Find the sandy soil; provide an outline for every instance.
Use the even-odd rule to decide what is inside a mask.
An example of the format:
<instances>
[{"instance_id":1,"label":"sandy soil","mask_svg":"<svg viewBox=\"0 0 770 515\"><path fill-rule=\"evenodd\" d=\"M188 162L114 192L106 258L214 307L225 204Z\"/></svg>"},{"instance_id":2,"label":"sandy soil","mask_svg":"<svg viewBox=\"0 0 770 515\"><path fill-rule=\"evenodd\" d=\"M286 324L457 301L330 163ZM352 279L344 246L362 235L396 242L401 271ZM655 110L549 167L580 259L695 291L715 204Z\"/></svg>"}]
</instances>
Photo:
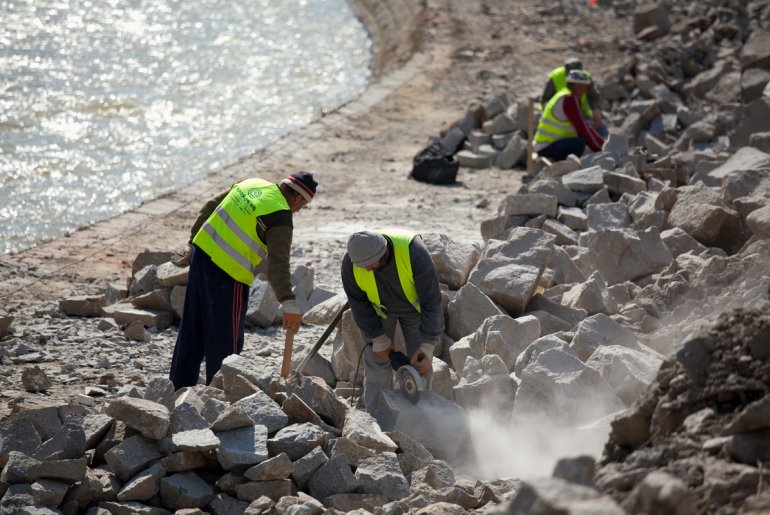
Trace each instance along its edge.
<instances>
[{"instance_id":1,"label":"sandy soil","mask_svg":"<svg viewBox=\"0 0 770 515\"><path fill-rule=\"evenodd\" d=\"M130 275L133 258L142 250L177 251L183 247L198 209L208 196L249 175L275 180L297 169L313 170L320 184L314 204L296 216L293 266L304 264L315 269L316 285L341 292L337 270L347 235L357 229L398 225L424 233L439 232L459 240L480 240L479 223L494 216L501 198L519 188L525 170L460 170L458 186L438 188L407 179L413 155L434 135L460 117L472 101L487 101L501 91L516 99L539 93L547 73L568 55L578 55L595 75L620 54L612 43L630 29L630 20L616 17L614 12L568 2L540 8L541 2L498 0L432 0L424 17L424 32L418 53L400 69L381 78L360 97L335 112L208 177L115 218L95 224L23 252L0 257L0 306L18 319L13 324L33 332L36 322L56 324L56 317L44 316L66 295L100 293L110 281L124 281ZM168 370L162 357L143 369L115 371L130 380ZM159 356L167 356L174 338L173 331L161 338ZM300 346L316 338L320 330L308 329L296 336ZM75 381L48 396L68 395L84 386ZM282 345L282 335L270 330L262 335ZM19 372L4 366L5 375Z\"/></svg>"}]
</instances>

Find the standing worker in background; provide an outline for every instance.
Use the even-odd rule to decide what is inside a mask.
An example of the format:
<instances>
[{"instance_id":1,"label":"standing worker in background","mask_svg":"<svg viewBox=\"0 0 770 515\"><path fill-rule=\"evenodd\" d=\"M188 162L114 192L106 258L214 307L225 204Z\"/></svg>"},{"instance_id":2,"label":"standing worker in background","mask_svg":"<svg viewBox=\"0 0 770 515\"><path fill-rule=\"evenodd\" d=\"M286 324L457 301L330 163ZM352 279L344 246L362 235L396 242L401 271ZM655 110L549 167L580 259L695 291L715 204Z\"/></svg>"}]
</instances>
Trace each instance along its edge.
<instances>
[{"instance_id":1,"label":"standing worker in background","mask_svg":"<svg viewBox=\"0 0 770 515\"><path fill-rule=\"evenodd\" d=\"M431 376L434 345L445 329L438 278L432 259L420 236L406 231L389 230L381 232L364 231L353 233L347 241L347 252L343 258L341 269L343 288L348 298L354 319L365 339L364 358L364 403L367 411L373 414L382 389L393 389L393 372L390 362L390 353L395 350L393 342L397 321L400 325L405 339L407 356L414 367L422 376Z\"/></svg>"},{"instance_id":2,"label":"standing worker in background","mask_svg":"<svg viewBox=\"0 0 770 515\"><path fill-rule=\"evenodd\" d=\"M176 389L197 384L202 359L206 360L206 384L210 383L227 355L241 353L244 339L244 321L249 295L249 288L258 272L258 266L267 258L267 278L284 310L282 325L286 331L297 331L301 323L301 316L297 307L290 280L290 253L293 231L293 215L310 202L315 194L317 183L310 172L298 172L290 175L278 184L255 178L240 182L207 203L193 227L192 254L183 314L173 355L169 377Z\"/></svg>"},{"instance_id":3,"label":"standing worker in background","mask_svg":"<svg viewBox=\"0 0 770 515\"><path fill-rule=\"evenodd\" d=\"M580 110L579 99L587 91L591 80L583 70L575 69L569 72L566 79L566 86L555 94L546 105L540 118L535 136L535 150L539 155L554 161L565 160L572 153L580 158L587 144L594 151L600 151L604 143L604 138L591 126L586 123Z\"/></svg>"},{"instance_id":4,"label":"standing worker in background","mask_svg":"<svg viewBox=\"0 0 770 515\"><path fill-rule=\"evenodd\" d=\"M541 103L544 108L552 97L558 92L566 86L566 80L568 73L572 70L583 70L591 81L587 90L580 98L580 106L583 116L603 138L607 138L609 133L607 128L604 124L599 107L600 103L600 99L598 91L590 73L583 69L582 63L578 58L571 57L566 60L564 65L552 70L546 83L541 98Z\"/></svg>"}]
</instances>

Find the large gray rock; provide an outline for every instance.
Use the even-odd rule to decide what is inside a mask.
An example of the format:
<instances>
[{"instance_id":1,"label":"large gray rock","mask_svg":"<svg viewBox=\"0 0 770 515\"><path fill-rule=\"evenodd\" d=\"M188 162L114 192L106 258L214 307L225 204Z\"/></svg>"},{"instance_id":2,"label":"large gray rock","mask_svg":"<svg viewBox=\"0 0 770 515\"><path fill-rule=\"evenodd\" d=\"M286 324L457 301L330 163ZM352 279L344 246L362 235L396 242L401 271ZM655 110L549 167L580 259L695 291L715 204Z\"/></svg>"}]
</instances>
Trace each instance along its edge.
<instances>
[{"instance_id":1,"label":"large gray rock","mask_svg":"<svg viewBox=\"0 0 770 515\"><path fill-rule=\"evenodd\" d=\"M610 229L582 234L580 238L580 245L588 249L586 261L591 271L598 271L602 274L609 285L634 280L659 271L670 264L673 258L670 251L663 243L657 230L652 228L639 232L629 229L614 230Z\"/></svg>"},{"instance_id":2,"label":"large gray rock","mask_svg":"<svg viewBox=\"0 0 770 515\"><path fill-rule=\"evenodd\" d=\"M751 136L757 133L767 131L767 121L770 116L770 89L766 85L764 95L753 101L745 107L743 117L738 123L732 134L730 134L730 144L732 148L738 148L737 153L741 153L745 156L753 152L740 148L750 145ZM767 155L755 154L757 161L767 163ZM759 168L764 166L755 162L752 166L742 166L743 169ZM727 173L720 173L724 177Z\"/></svg>"},{"instance_id":3,"label":"large gray rock","mask_svg":"<svg viewBox=\"0 0 770 515\"><path fill-rule=\"evenodd\" d=\"M254 424L263 425L267 428L268 433L272 433L279 430L287 425L288 421L288 416L283 412L278 404L269 397L265 392L258 390L257 392L232 404L232 408L237 408L241 410L250 417Z\"/></svg>"},{"instance_id":4,"label":"large gray rock","mask_svg":"<svg viewBox=\"0 0 770 515\"><path fill-rule=\"evenodd\" d=\"M292 465L292 470L291 477L301 490L305 490L308 482L316 471L329 460L321 447L314 449L298 460L294 461Z\"/></svg>"},{"instance_id":5,"label":"large gray rock","mask_svg":"<svg viewBox=\"0 0 770 515\"><path fill-rule=\"evenodd\" d=\"M589 230L597 231L627 227L633 222L627 206L622 203L604 203L589 205L586 210L587 214L587 225Z\"/></svg>"},{"instance_id":6,"label":"large gray rock","mask_svg":"<svg viewBox=\"0 0 770 515\"><path fill-rule=\"evenodd\" d=\"M643 351L612 344L600 346L595 350L585 364L598 371L612 388L616 395L629 405L641 397L653 381L664 358L656 352L649 349Z\"/></svg>"},{"instance_id":7,"label":"large gray rock","mask_svg":"<svg viewBox=\"0 0 770 515\"><path fill-rule=\"evenodd\" d=\"M721 181L726 177L737 171L757 169L770 167L770 155L752 147L745 146L740 148L723 164L709 172L708 176ZM748 139L745 144L748 145Z\"/></svg>"},{"instance_id":8,"label":"large gray rock","mask_svg":"<svg viewBox=\"0 0 770 515\"><path fill-rule=\"evenodd\" d=\"M695 515L697 511L697 497L684 481L662 470L653 470L637 483L624 502L624 507L632 513L675 513L679 515Z\"/></svg>"},{"instance_id":9,"label":"large gray rock","mask_svg":"<svg viewBox=\"0 0 770 515\"><path fill-rule=\"evenodd\" d=\"M749 37L742 47L740 53L740 59L741 69L744 70L751 68L770 68L770 31L757 28L751 31Z\"/></svg>"},{"instance_id":10,"label":"large gray rock","mask_svg":"<svg viewBox=\"0 0 770 515\"><path fill-rule=\"evenodd\" d=\"M756 236L765 237L770 237L770 206L765 206L750 213L746 218L746 224L749 231Z\"/></svg>"},{"instance_id":11,"label":"large gray rock","mask_svg":"<svg viewBox=\"0 0 770 515\"><path fill-rule=\"evenodd\" d=\"M52 437L45 442L35 453L33 457L42 460L75 459L81 457L87 449L85 433L81 425L80 419L72 418Z\"/></svg>"},{"instance_id":12,"label":"large gray rock","mask_svg":"<svg viewBox=\"0 0 770 515\"><path fill-rule=\"evenodd\" d=\"M234 384L239 382L238 376L245 378L261 389L264 393L269 393L271 384L273 380L273 369L267 365L265 361L249 358L239 354L231 354L224 359L219 372L222 376L223 384L223 388L226 392L230 391Z\"/></svg>"},{"instance_id":13,"label":"large gray rock","mask_svg":"<svg viewBox=\"0 0 770 515\"><path fill-rule=\"evenodd\" d=\"M310 494L317 499L323 501L326 497L336 494L353 492L359 487L359 483L353 474L344 456L338 455L328 461L315 471L308 483L308 489Z\"/></svg>"},{"instance_id":14,"label":"large gray rock","mask_svg":"<svg viewBox=\"0 0 770 515\"><path fill-rule=\"evenodd\" d=\"M577 197L575 193L564 186L560 179L554 178L545 178L530 183L527 187L527 191L530 193L548 194L556 197L561 210L563 206L570 208L577 206Z\"/></svg>"},{"instance_id":15,"label":"large gray rock","mask_svg":"<svg viewBox=\"0 0 770 515\"><path fill-rule=\"evenodd\" d=\"M164 506L176 510L188 508L204 508L214 496L214 487L193 472L186 472L175 474L161 479L160 494Z\"/></svg>"},{"instance_id":16,"label":"large gray rock","mask_svg":"<svg viewBox=\"0 0 770 515\"><path fill-rule=\"evenodd\" d=\"M75 459L41 461L17 451L10 451L8 461L2 471L0 480L7 483L32 483L43 478L62 481L69 483L73 483L83 480L86 474L87 460L85 456Z\"/></svg>"},{"instance_id":17,"label":"large gray rock","mask_svg":"<svg viewBox=\"0 0 770 515\"><path fill-rule=\"evenodd\" d=\"M500 214L506 216L517 216L522 215L535 216L543 214L552 217L556 217L558 203L556 196L543 193L526 193L506 196L502 203L500 210Z\"/></svg>"},{"instance_id":18,"label":"large gray rock","mask_svg":"<svg viewBox=\"0 0 770 515\"><path fill-rule=\"evenodd\" d=\"M684 253L691 252L694 254L699 254L707 248L681 228L675 227L661 232L661 238L670 251L674 258Z\"/></svg>"},{"instance_id":19,"label":"large gray rock","mask_svg":"<svg viewBox=\"0 0 770 515\"><path fill-rule=\"evenodd\" d=\"M379 452L394 452L397 448L396 444L382 431L373 416L366 412L356 409L348 410L342 435L357 444L369 449Z\"/></svg>"},{"instance_id":20,"label":"large gray rock","mask_svg":"<svg viewBox=\"0 0 770 515\"><path fill-rule=\"evenodd\" d=\"M574 192L587 193L594 193L604 187L603 169L597 165L591 167L578 170L567 174L562 177L562 182L566 187Z\"/></svg>"},{"instance_id":21,"label":"large gray rock","mask_svg":"<svg viewBox=\"0 0 770 515\"><path fill-rule=\"evenodd\" d=\"M732 204L736 199L749 196L770 199L770 168L756 168L758 169L736 170L723 178L722 183L722 195L725 201Z\"/></svg>"},{"instance_id":22,"label":"large gray rock","mask_svg":"<svg viewBox=\"0 0 770 515\"><path fill-rule=\"evenodd\" d=\"M272 326L276 322L281 305L278 301L272 288L269 283L261 273L254 281L250 289L247 310L245 320L247 324L251 326L264 328Z\"/></svg>"},{"instance_id":23,"label":"large gray rock","mask_svg":"<svg viewBox=\"0 0 770 515\"><path fill-rule=\"evenodd\" d=\"M609 414L623 409L625 405L596 370L588 367L573 355L556 349L549 349L537 355L522 371L514 405L514 420L536 416L545 417L557 426L572 427L597 420Z\"/></svg>"},{"instance_id":24,"label":"large gray rock","mask_svg":"<svg viewBox=\"0 0 770 515\"><path fill-rule=\"evenodd\" d=\"M116 419L124 422L129 427L138 431L148 438L158 440L165 436L170 422L170 413L166 406L149 400L127 397L112 400L105 408L105 413Z\"/></svg>"},{"instance_id":25,"label":"large gray rock","mask_svg":"<svg viewBox=\"0 0 770 515\"><path fill-rule=\"evenodd\" d=\"M404 498L410 494L410 486L400 467L395 452L384 452L374 456L360 461L356 470L355 476L359 483L361 490L365 493L381 495L390 500L394 500Z\"/></svg>"},{"instance_id":26,"label":"large gray rock","mask_svg":"<svg viewBox=\"0 0 770 515\"><path fill-rule=\"evenodd\" d=\"M565 292L562 297L562 303L567 306L574 308L585 310L588 316L599 313L610 314L618 313L619 306L608 290L606 282L599 272L594 272L585 282L575 285Z\"/></svg>"},{"instance_id":27,"label":"large gray rock","mask_svg":"<svg viewBox=\"0 0 770 515\"><path fill-rule=\"evenodd\" d=\"M503 307L514 316L522 314L534 292L541 275L553 256L554 237L536 229L524 228L516 228L511 231L508 241L489 240L477 265L470 275L469 282L474 284L491 299Z\"/></svg>"},{"instance_id":28,"label":"large gray rock","mask_svg":"<svg viewBox=\"0 0 770 515\"><path fill-rule=\"evenodd\" d=\"M339 311L347 302L347 296L343 293L339 293L315 305L303 315L303 322L307 324L318 325L329 325Z\"/></svg>"},{"instance_id":29,"label":"large gray rock","mask_svg":"<svg viewBox=\"0 0 770 515\"><path fill-rule=\"evenodd\" d=\"M136 435L128 438L108 451L104 457L112 472L116 474L122 481L126 481L136 473L144 468L152 462L162 457L162 455L154 442L140 435Z\"/></svg>"},{"instance_id":30,"label":"large gray rock","mask_svg":"<svg viewBox=\"0 0 770 515\"><path fill-rule=\"evenodd\" d=\"M635 334L604 314L596 314L585 319L579 324L571 345L580 359L586 362L599 346L610 345L616 345L637 350L641 350Z\"/></svg>"},{"instance_id":31,"label":"large gray rock","mask_svg":"<svg viewBox=\"0 0 770 515\"><path fill-rule=\"evenodd\" d=\"M268 458L267 439L268 434L266 426L255 425L230 431L218 432L217 436L221 442L220 446L215 452L217 460L224 470L229 470L252 466L260 463Z\"/></svg>"},{"instance_id":32,"label":"large gray rock","mask_svg":"<svg viewBox=\"0 0 770 515\"><path fill-rule=\"evenodd\" d=\"M701 184L696 186L687 186L679 188L678 200L669 214L667 223L671 227L678 227L684 230L704 245L720 247L728 252L738 250L745 240L741 235L740 217L736 211L720 197L719 190L706 187Z\"/></svg>"},{"instance_id":33,"label":"large gray rock","mask_svg":"<svg viewBox=\"0 0 770 515\"><path fill-rule=\"evenodd\" d=\"M305 422L307 423L294 424L287 426L280 430L271 438L267 442L267 447L270 455L277 455L285 452L293 461L299 459L316 447L323 445L330 437L329 433L314 424Z\"/></svg>"},{"instance_id":34,"label":"large gray rock","mask_svg":"<svg viewBox=\"0 0 770 515\"><path fill-rule=\"evenodd\" d=\"M469 356L478 360L484 356L493 354L500 357L508 370L512 369L517 357L526 347L540 336L540 323L536 318L528 315L514 319L506 315L497 315L487 319L476 332L469 337L468 342L470 351ZM452 354L453 362L458 371L464 371L464 364L455 359L456 355Z\"/></svg>"},{"instance_id":35,"label":"large gray rock","mask_svg":"<svg viewBox=\"0 0 770 515\"><path fill-rule=\"evenodd\" d=\"M443 234L425 234L422 239L431 255L438 276L439 282L447 284L450 289L458 290L466 283L469 273L478 260L480 253L477 244L456 242Z\"/></svg>"},{"instance_id":36,"label":"large gray rock","mask_svg":"<svg viewBox=\"0 0 770 515\"><path fill-rule=\"evenodd\" d=\"M433 455L422 445L408 436L398 431L387 433L393 441L397 444L400 451L396 454L402 471L406 476L415 471L424 467L433 461Z\"/></svg>"},{"instance_id":37,"label":"large gray rock","mask_svg":"<svg viewBox=\"0 0 770 515\"><path fill-rule=\"evenodd\" d=\"M455 297L448 303L448 321L447 334L454 340L458 340L472 333L489 317L504 314L502 310L480 289L474 284L470 282L461 288Z\"/></svg>"},{"instance_id":38,"label":"large gray rock","mask_svg":"<svg viewBox=\"0 0 770 515\"><path fill-rule=\"evenodd\" d=\"M453 388L454 397L458 405L469 411L476 409L486 409L493 410L503 420L507 420L510 415L516 390L516 383L508 373L508 369L498 355L488 355L478 360L471 358L466 359L462 380Z\"/></svg>"},{"instance_id":39,"label":"large gray rock","mask_svg":"<svg viewBox=\"0 0 770 515\"><path fill-rule=\"evenodd\" d=\"M145 501L150 499L156 495L159 491L161 478L165 477L166 471L162 464L155 463L132 478L124 485L117 494L118 501Z\"/></svg>"},{"instance_id":40,"label":"large gray rock","mask_svg":"<svg viewBox=\"0 0 770 515\"><path fill-rule=\"evenodd\" d=\"M348 405L336 396L334 392L322 379L314 377L302 377L298 375L293 375L286 379L286 392L289 396L294 394L307 404L314 412L332 422L335 427L340 428L344 426Z\"/></svg>"}]
</instances>

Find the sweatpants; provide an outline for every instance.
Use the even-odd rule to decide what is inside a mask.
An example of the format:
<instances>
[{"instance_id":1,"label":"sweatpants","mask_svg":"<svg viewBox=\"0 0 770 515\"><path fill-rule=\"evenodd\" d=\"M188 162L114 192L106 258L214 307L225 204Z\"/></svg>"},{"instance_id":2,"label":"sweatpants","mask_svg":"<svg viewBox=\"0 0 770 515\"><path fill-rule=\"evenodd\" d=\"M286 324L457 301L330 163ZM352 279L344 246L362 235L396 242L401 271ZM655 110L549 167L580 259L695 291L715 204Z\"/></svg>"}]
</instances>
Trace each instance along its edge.
<instances>
[{"instance_id":1,"label":"sweatpants","mask_svg":"<svg viewBox=\"0 0 770 515\"><path fill-rule=\"evenodd\" d=\"M194 246L189 273L183 312L172 360L169 377L176 389L197 384L199 376L201 363L205 357L206 367L206 385L210 384L213 377L219 370L225 357L232 354L238 354L242 351L244 339L244 320L248 302L249 286L233 279L215 264L206 253Z\"/></svg>"},{"instance_id":2,"label":"sweatpants","mask_svg":"<svg viewBox=\"0 0 770 515\"><path fill-rule=\"evenodd\" d=\"M371 414L375 414L382 390L392 390L394 386L394 372L391 366L390 359L383 358L373 352L371 341L364 336L366 343L363 358L365 371L364 380L364 405L367 412ZM382 322L387 335L393 342L397 321L400 326L403 334L406 347L406 355L410 359L423 343L434 343L424 341L420 331L420 318L418 313L413 316L395 316L391 314ZM429 387L432 379L432 368L424 377Z\"/></svg>"}]
</instances>

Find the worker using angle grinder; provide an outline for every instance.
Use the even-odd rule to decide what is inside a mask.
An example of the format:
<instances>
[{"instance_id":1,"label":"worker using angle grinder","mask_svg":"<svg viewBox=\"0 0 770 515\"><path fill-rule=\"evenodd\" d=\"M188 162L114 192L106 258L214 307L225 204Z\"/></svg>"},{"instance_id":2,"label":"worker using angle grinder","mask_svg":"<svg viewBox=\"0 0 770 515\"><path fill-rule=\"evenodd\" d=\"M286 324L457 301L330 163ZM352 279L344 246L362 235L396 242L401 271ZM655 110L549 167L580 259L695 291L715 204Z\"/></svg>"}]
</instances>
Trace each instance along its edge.
<instances>
[{"instance_id":1,"label":"worker using angle grinder","mask_svg":"<svg viewBox=\"0 0 770 515\"><path fill-rule=\"evenodd\" d=\"M374 413L382 389L393 389L394 370L417 374L418 391L404 393L413 403L419 399L419 391L429 387L432 370L433 347L445 329L438 278L431 256L419 235L401 230L378 231L362 231L351 234L347 242L347 251L342 261L341 272L343 285L353 316L367 343L363 350L364 374L364 406L369 413ZM400 326L405 340L406 356L397 351L393 345L397 322Z\"/></svg>"}]
</instances>

